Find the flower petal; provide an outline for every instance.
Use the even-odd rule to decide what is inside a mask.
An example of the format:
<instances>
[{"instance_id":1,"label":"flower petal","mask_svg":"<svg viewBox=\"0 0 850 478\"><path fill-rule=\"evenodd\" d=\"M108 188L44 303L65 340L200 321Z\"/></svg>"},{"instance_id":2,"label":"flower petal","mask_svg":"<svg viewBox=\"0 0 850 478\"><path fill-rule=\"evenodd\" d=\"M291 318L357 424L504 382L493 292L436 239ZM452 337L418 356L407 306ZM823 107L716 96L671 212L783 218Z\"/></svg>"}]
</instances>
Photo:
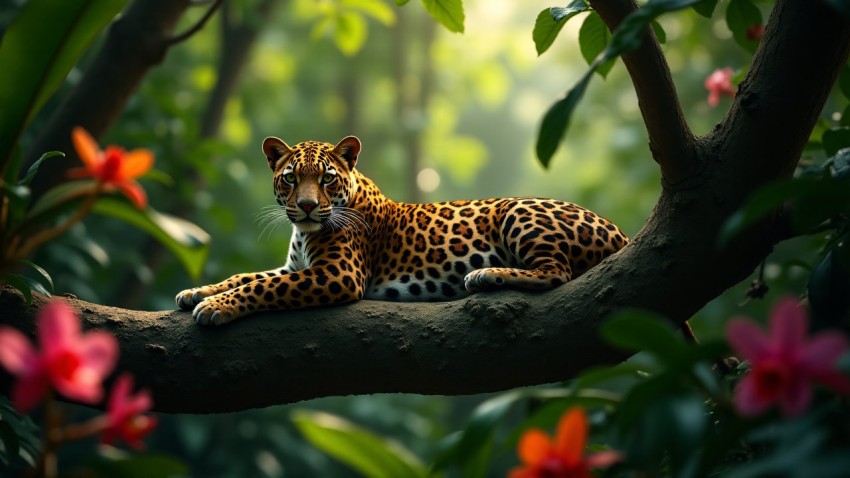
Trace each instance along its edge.
<instances>
[{"instance_id":1,"label":"flower petal","mask_svg":"<svg viewBox=\"0 0 850 478\"><path fill-rule=\"evenodd\" d=\"M87 168L92 170L96 170L102 161L101 152L97 143L85 129L79 126L72 129L72 141L76 151L80 159Z\"/></svg>"},{"instance_id":2,"label":"flower petal","mask_svg":"<svg viewBox=\"0 0 850 478\"><path fill-rule=\"evenodd\" d=\"M115 418L123 415L123 404L127 401L127 397L131 394L133 383L133 379L131 375L127 373L122 373L115 381L110 392L107 404L107 411L111 421Z\"/></svg>"},{"instance_id":3,"label":"flower petal","mask_svg":"<svg viewBox=\"0 0 850 478\"><path fill-rule=\"evenodd\" d=\"M119 352L119 346L117 340L112 334L101 331L93 331L85 334L81 337L78 346L82 367L90 368L103 380L114 368L118 358Z\"/></svg>"},{"instance_id":4,"label":"flower petal","mask_svg":"<svg viewBox=\"0 0 850 478\"><path fill-rule=\"evenodd\" d=\"M727 340L734 350L745 358L751 361L758 360L766 355L770 350L770 343L769 339L758 325L749 320L741 318L733 318L728 323L726 327L726 336Z\"/></svg>"},{"instance_id":5,"label":"flower petal","mask_svg":"<svg viewBox=\"0 0 850 478\"><path fill-rule=\"evenodd\" d=\"M556 452L567 464L571 466L581 462L585 448L589 427L587 417L583 409L579 408L572 408L564 414L560 420L556 431L555 444Z\"/></svg>"},{"instance_id":6,"label":"flower petal","mask_svg":"<svg viewBox=\"0 0 850 478\"><path fill-rule=\"evenodd\" d=\"M820 383L846 396L850 396L850 379L838 371L823 371L810 376L813 381Z\"/></svg>"},{"instance_id":7,"label":"flower petal","mask_svg":"<svg viewBox=\"0 0 850 478\"><path fill-rule=\"evenodd\" d=\"M85 167L78 168L74 168L70 169L66 172L66 177L72 179L76 179L93 177L97 176L97 172L92 169Z\"/></svg>"},{"instance_id":8,"label":"flower petal","mask_svg":"<svg viewBox=\"0 0 850 478\"><path fill-rule=\"evenodd\" d=\"M585 462L589 468L606 468L618 462L622 461L624 457L622 453L610 450L594 453L585 458Z\"/></svg>"},{"instance_id":9,"label":"flower petal","mask_svg":"<svg viewBox=\"0 0 850 478\"><path fill-rule=\"evenodd\" d=\"M766 400L760 397L757 388L757 384L751 373L742 378L735 390L734 395L735 408L742 417L753 417L758 415L765 411L772 403L770 400Z\"/></svg>"},{"instance_id":10,"label":"flower petal","mask_svg":"<svg viewBox=\"0 0 850 478\"><path fill-rule=\"evenodd\" d=\"M39 361L39 357L35 349L28 338L16 329L8 326L0 326L0 363L12 374L18 376L27 375Z\"/></svg>"},{"instance_id":11,"label":"flower petal","mask_svg":"<svg viewBox=\"0 0 850 478\"><path fill-rule=\"evenodd\" d=\"M818 371L830 370L834 370L837 360L848 350L848 341L844 335L835 331L826 331L814 335L803 348L800 358L804 373L814 373Z\"/></svg>"},{"instance_id":12,"label":"flower petal","mask_svg":"<svg viewBox=\"0 0 850 478\"><path fill-rule=\"evenodd\" d=\"M772 346L792 356L799 350L805 340L808 326L808 319L806 310L794 299L789 297L781 300L774 306L770 319L770 330Z\"/></svg>"},{"instance_id":13,"label":"flower petal","mask_svg":"<svg viewBox=\"0 0 850 478\"><path fill-rule=\"evenodd\" d=\"M147 196L140 184L134 181L129 180L114 184L120 189L122 193L126 195L137 208L144 209L147 204Z\"/></svg>"},{"instance_id":14,"label":"flower petal","mask_svg":"<svg viewBox=\"0 0 850 478\"><path fill-rule=\"evenodd\" d=\"M118 181L123 181L133 179L146 173L152 166L154 162L154 156L151 150L143 149L135 149L124 154L117 177Z\"/></svg>"},{"instance_id":15,"label":"flower petal","mask_svg":"<svg viewBox=\"0 0 850 478\"><path fill-rule=\"evenodd\" d=\"M48 377L44 371L41 370L25 378L18 379L13 388L11 397L16 409L23 413L29 412L39 403L49 387Z\"/></svg>"},{"instance_id":16,"label":"flower petal","mask_svg":"<svg viewBox=\"0 0 850 478\"><path fill-rule=\"evenodd\" d=\"M44 356L49 357L74 345L80 333L80 322L74 310L66 303L60 300L52 300L38 313L37 334Z\"/></svg>"},{"instance_id":17,"label":"flower petal","mask_svg":"<svg viewBox=\"0 0 850 478\"><path fill-rule=\"evenodd\" d=\"M509 478L539 478L537 473L532 468L528 467L517 467L510 470L507 476Z\"/></svg>"},{"instance_id":18,"label":"flower petal","mask_svg":"<svg viewBox=\"0 0 850 478\"><path fill-rule=\"evenodd\" d=\"M812 385L806 380L802 380L798 378L789 388L787 392L779 398L780 405L783 412L786 416L791 417L798 415L807 409L812 399Z\"/></svg>"},{"instance_id":19,"label":"flower petal","mask_svg":"<svg viewBox=\"0 0 850 478\"><path fill-rule=\"evenodd\" d=\"M523 463L530 465L538 464L553 454L554 449L551 439L542 431L538 429L528 429L522 436L518 445L518 456Z\"/></svg>"},{"instance_id":20,"label":"flower petal","mask_svg":"<svg viewBox=\"0 0 850 478\"><path fill-rule=\"evenodd\" d=\"M91 405L99 403L103 397L102 378L90 368L86 367L78 367L73 374L69 377L58 375L52 377L53 383L57 391L67 398Z\"/></svg>"}]
</instances>

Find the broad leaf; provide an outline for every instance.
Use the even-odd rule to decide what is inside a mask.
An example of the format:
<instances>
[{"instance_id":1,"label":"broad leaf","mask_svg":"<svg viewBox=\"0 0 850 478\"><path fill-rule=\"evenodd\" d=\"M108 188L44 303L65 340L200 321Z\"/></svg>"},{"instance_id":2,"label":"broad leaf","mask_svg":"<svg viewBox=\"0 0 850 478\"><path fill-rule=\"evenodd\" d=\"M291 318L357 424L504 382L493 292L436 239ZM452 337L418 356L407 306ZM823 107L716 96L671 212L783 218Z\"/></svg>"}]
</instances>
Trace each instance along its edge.
<instances>
[{"instance_id":1,"label":"broad leaf","mask_svg":"<svg viewBox=\"0 0 850 478\"><path fill-rule=\"evenodd\" d=\"M55 157L63 157L66 155L59 151L52 151L43 154L36 162L31 165L26 174L19 182L18 184L22 185L27 186L31 183L35 176L42 162L48 159Z\"/></svg>"},{"instance_id":2,"label":"broad leaf","mask_svg":"<svg viewBox=\"0 0 850 478\"><path fill-rule=\"evenodd\" d=\"M538 55L542 54L551 46L563 27L569 19L576 15L589 9L584 0L573 0L566 8L555 7L542 10L539 14L536 20L532 35Z\"/></svg>"},{"instance_id":3,"label":"broad leaf","mask_svg":"<svg viewBox=\"0 0 850 478\"><path fill-rule=\"evenodd\" d=\"M704 17L708 18L712 17L717 4L719 0L702 0L696 4L692 7L696 12Z\"/></svg>"},{"instance_id":4,"label":"broad leaf","mask_svg":"<svg viewBox=\"0 0 850 478\"><path fill-rule=\"evenodd\" d=\"M28 266L38 272L45 281L49 288L50 292L54 291L54 284L52 278L46 270L34 263L28 260L22 259L17 261Z\"/></svg>"},{"instance_id":5,"label":"broad leaf","mask_svg":"<svg viewBox=\"0 0 850 478\"><path fill-rule=\"evenodd\" d=\"M24 277L16 274L7 273L2 276L2 281L16 289L24 296L25 305L28 310L32 302L32 291L30 285Z\"/></svg>"},{"instance_id":6,"label":"broad leaf","mask_svg":"<svg viewBox=\"0 0 850 478\"><path fill-rule=\"evenodd\" d=\"M598 13L594 11L589 14L585 19L579 31L579 44L581 53L588 65L592 64L597 57L603 52L611 38L610 32ZM613 66L615 59L613 58L604 62L597 67L596 72L605 78Z\"/></svg>"},{"instance_id":7,"label":"broad leaf","mask_svg":"<svg viewBox=\"0 0 850 478\"><path fill-rule=\"evenodd\" d=\"M4 170L19 136L29 121L64 80L67 74L94 38L122 9L127 0L31 0L24 4L15 20L4 34L0 46L0 71L7 72L0 76L0 102L3 106L3 113L0 117L0 171Z\"/></svg>"},{"instance_id":8,"label":"broad leaf","mask_svg":"<svg viewBox=\"0 0 850 478\"><path fill-rule=\"evenodd\" d=\"M763 24L762 16L758 7L749 0L731 0L727 8L726 19L728 27L733 34L733 37L738 44L751 53L754 53L759 43L757 39L752 40L747 38L747 30L752 27Z\"/></svg>"},{"instance_id":9,"label":"broad leaf","mask_svg":"<svg viewBox=\"0 0 850 478\"><path fill-rule=\"evenodd\" d=\"M585 93L595 68L592 66L572 89L568 91L564 97L556 102L544 115L537 141L536 148L537 156L543 167L547 168L551 159L567 132L573 111Z\"/></svg>"},{"instance_id":10,"label":"broad leaf","mask_svg":"<svg viewBox=\"0 0 850 478\"><path fill-rule=\"evenodd\" d=\"M462 0L422 0L425 7L432 17L450 31L460 33L464 33L464 20L465 20Z\"/></svg>"},{"instance_id":11,"label":"broad leaf","mask_svg":"<svg viewBox=\"0 0 850 478\"><path fill-rule=\"evenodd\" d=\"M644 351L648 352L667 364L674 364L682 359L686 353L685 345L681 338L677 336L674 331L666 321L659 316L648 312L637 310L626 310L618 313L603 324L600 330L601 336L609 343L623 349L637 352Z\"/></svg>"},{"instance_id":12,"label":"broad leaf","mask_svg":"<svg viewBox=\"0 0 850 478\"><path fill-rule=\"evenodd\" d=\"M103 197L94 205L93 212L122 220L146 232L175 254L190 276L196 280L200 275L209 251L210 236L197 225L176 217L159 212L149 207L144 210L140 210L128 202L117 198Z\"/></svg>"},{"instance_id":13,"label":"broad leaf","mask_svg":"<svg viewBox=\"0 0 850 478\"><path fill-rule=\"evenodd\" d=\"M298 410L291 415L293 422L308 442L329 455L352 468L364 476L379 478L412 477L427 477L427 469L411 452L397 443L378 436L339 417L321 412Z\"/></svg>"}]
</instances>

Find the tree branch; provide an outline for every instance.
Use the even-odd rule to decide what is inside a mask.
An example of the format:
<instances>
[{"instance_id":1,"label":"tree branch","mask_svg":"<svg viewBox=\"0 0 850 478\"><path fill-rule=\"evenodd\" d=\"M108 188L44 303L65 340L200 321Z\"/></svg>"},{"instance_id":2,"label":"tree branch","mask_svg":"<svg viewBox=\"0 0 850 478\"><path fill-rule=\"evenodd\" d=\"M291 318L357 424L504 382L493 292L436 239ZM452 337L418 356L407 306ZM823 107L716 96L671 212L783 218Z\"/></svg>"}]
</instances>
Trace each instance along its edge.
<instances>
[{"instance_id":1,"label":"tree branch","mask_svg":"<svg viewBox=\"0 0 850 478\"><path fill-rule=\"evenodd\" d=\"M664 180L672 184L679 182L694 170L695 159L694 138L682 111L668 65L653 30L647 26L640 48L621 56L634 85L642 115L648 131L650 149L655 160L659 164ZM626 16L637 8L633 0L590 0L590 4L597 12L612 32Z\"/></svg>"},{"instance_id":2,"label":"tree branch","mask_svg":"<svg viewBox=\"0 0 850 478\"><path fill-rule=\"evenodd\" d=\"M178 35L176 35L165 41L166 45L171 46L186 40L195 34L203 28L223 2L223 0L216 0L200 19L191 27L184 32Z\"/></svg>"},{"instance_id":3,"label":"tree branch","mask_svg":"<svg viewBox=\"0 0 850 478\"><path fill-rule=\"evenodd\" d=\"M850 47L850 21L819 3L802 0L777 0L765 42L727 120L696 147L702 180L690 188L665 187L651 217L629 245L571 283L544 293L498 292L445 303L391 303L364 301L349 306L260 314L215 330L194 325L188 312L135 312L71 300L87 327L109 330L119 338L122 354L119 368L136 374L140 383L152 387L158 410L172 412L225 412L325 396L385 392L410 392L430 394L467 394L566 380L589 366L619 362L628 354L607 347L596 334L606 315L629 306L654 311L680 324L727 288L747 277L771 250L775 218L742 233L731 247L718 250L715 236L726 219L757 186L792 170ZM0 321L34 334L33 316L44 301L40 296L28 312L20 296L7 288L0 292ZM10 378L0 378L0 393L9 392Z\"/></svg>"}]
</instances>

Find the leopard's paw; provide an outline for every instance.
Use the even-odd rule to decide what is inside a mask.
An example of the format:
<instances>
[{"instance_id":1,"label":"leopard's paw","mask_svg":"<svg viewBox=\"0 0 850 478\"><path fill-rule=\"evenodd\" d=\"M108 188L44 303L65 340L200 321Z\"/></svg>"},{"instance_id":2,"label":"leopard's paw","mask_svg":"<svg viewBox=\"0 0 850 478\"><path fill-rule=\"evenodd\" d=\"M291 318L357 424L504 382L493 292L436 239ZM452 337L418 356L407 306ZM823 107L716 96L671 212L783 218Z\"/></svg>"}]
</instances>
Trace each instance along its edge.
<instances>
[{"instance_id":1,"label":"leopard's paw","mask_svg":"<svg viewBox=\"0 0 850 478\"><path fill-rule=\"evenodd\" d=\"M466 275L464 279L465 288L472 293L502 287L505 283L504 277L492 268L484 268L475 270Z\"/></svg>"},{"instance_id":2,"label":"leopard's paw","mask_svg":"<svg viewBox=\"0 0 850 478\"><path fill-rule=\"evenodd\" d=\"M240 316L235 306L226 304L220 297L212 296L203 299L195 306L192 314L195 322L202 325L219 326L229 322Z\"/></svg>"},{"instance_id":3,"label":"leopard's paw","mask_svg":"<svg viewBox=\"0 0 850 478\"><path fill-rule=\"evenodd\" d=\"M210 293L205 293L203 286L198 288L186 289L177 294L175 298L178 308L182 310L191 310L205 298L213 294Z\"/></svg>"}]
</instances>

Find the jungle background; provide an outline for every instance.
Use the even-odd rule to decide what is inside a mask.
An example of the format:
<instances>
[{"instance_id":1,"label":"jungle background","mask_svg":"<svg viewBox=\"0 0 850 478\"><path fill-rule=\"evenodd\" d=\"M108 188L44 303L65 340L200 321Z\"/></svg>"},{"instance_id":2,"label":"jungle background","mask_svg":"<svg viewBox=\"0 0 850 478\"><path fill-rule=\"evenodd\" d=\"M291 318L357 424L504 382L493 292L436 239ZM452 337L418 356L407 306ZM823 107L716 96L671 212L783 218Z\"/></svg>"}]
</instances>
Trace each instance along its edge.
<instances>
[{"instance_id":1,"label":"jungle background","mask_svg":"<svg viewBox=\"0 0 850 478\"><path fill-rule=\"evenodd\" d=\"M154 150L156 172L142 180L153 207L194 222L211 236L210 246L200 277L190 277L182 263L148 236L119 221L94 215L42 249L33 260L52 274L56 294L69 293L93 303L145 310L173 309L175 292L194 285L213 282L237 272L264 270L284 262L290 230L287 226L270 227L258 221L258 212L273 199L269 168L259 148L264 137L274 135L292 144L308 139L333 142L354 133L365 145L357 166L392 199L417 202L501 196L537 196L567 199L601 213L633 236L650 213L661 187L631 82L619 59L604 80L592 82L572 121L569 136L547 170L534 157L534 144L541 117L555 98L588 68L577 41L586 13L568 22L550 50L539 57L530 33L539 13L553 2L465 1L464 33L447 32L416 2L400 7L386 0L225 0L205 26L184 41L171 47L162 63L151 70L116 122L99 142ZM437 455L441 439L462 428L474 408L494 395L456 397L391 394L320 399L284 406L219 415L160 415L160 425L147 440L147 453L167 455L185 463L192 476L354 476L358 475L305 441L291 419L302 410L326 411L400 443L424 459ZM684 110L696 135L710 131L732 103L726 98L715 108L708 106L704 80L717 68L745 69L753 55L735 41L723 14L707 19L688 9L658 18L666 37L663 45ZM784 242L768 260L763 273L771 288L764 300L746 300L747 279L704 307L690 322L699 338L721 337L725 320L738 314L761 318L780 294L803 289L824 237L814 236ZM101 34L20 138L24 152L98 52ZM513 447L495 448L487 475L500 476L517 462ZM848 100L834 94L824 111L821 129L840 118ZM191 7L179 21L176 32L188 30L209 10L210 2ZM7 1L0 5L0 34L15 19L24 2ZM59 458L72 469L90 442L68 447ZM517 410L498 426L500 436L510 436L524 414ZM772 2L758 2L765 16ZM811 158L822 159L823 153L813 148ZM91 413L81 407L72 414Z\"/></svg>"}]
</instances>

